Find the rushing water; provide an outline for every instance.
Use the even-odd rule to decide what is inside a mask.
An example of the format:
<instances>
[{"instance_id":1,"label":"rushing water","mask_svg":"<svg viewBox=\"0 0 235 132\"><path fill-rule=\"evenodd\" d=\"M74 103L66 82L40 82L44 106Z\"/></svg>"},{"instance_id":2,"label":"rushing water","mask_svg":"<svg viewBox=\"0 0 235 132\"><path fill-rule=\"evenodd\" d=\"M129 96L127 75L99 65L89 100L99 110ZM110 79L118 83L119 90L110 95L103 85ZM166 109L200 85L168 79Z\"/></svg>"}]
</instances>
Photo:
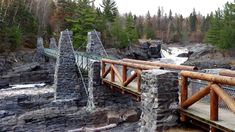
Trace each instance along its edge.
<instances>
[{"instance_id":1,"label":"rushing water","mask_svg":"<svg viewBox=\"0 0 235 132\"><path fill-rule=\"evenodd\" d=\"M183 47L169 47L168 50L164 50L164 49L161 50L162 58L161 57L160 62L175 64L179 65L183 63L188 60L188 57L176 57L180 54L184 53L188 53L188 49Z\"/></svg>"}]
</instances>

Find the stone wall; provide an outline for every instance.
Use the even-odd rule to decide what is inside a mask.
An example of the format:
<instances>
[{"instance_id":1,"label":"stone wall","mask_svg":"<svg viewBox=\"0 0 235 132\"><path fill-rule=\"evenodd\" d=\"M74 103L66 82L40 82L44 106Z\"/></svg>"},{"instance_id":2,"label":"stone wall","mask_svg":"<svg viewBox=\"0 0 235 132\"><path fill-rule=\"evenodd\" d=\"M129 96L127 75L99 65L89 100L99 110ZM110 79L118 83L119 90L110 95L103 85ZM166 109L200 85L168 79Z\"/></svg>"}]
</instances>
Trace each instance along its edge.
<instances>
[{"instance_id":1,"label":"stone wall","mask_svg":"<svg viewBox=\"0 0 235 132\"><path fill-rule=\"evenodd\" d=\"M173 72L165 70L150 70L142 73L142 88L141 103L142 113L140 121L141 121L141 126L140 131L143 132L162 131L176 125L179 117L178 114L178 101L179 103L178 96L178 73Z\"/></svg>"},{"instance_id":2,"label":"stone wall","mask_svg":"<svg viewBox=\"0 0 235 132\"><path fill-rule=\"evenodd\" d=\"M134 102L130 96L121 94L121 93L110 89L108 85L107 86L102 84L101 83L101 75L100 73L101 69L101 65L100 61L95 60L91 61L90 60L88 75L88 106L90 106L92 110L95 106L102 107L114 105L120 106L124 108L125 107L133 106L135 105Z\"/></svg>"},{"instance_id":3,"label":"stone wall","mask_svg":"<svg viewBox=\"0 0 235 132\"><path fill-rule=\"evenodd\" d=\"M86 52L89 53L102 56L106 56L106 54L103 47L101 46L103 46L100 38L101 34L100 32L92 31L93 32L88 32L88 41L86 49Z\"/></svg>"},{"instance_id":4,"label":"stone wall","mask_svg":"<svg viewBox=\"0 0 235 132\"><path fill-rule=\"evenodd\" d=\"M0 76L0 89L9 88L9 85L16 84L20 84L39 83L46 83L50 84L53 83L54 79L54 65L49 64L45 63L44 64L36 63L29 63L31 64L27 64L12 68L12 71L8 72L6 75Z\"/></svg>"},{"instance_id":5,"label":"stone wall","mask_svg":"<svg viewBox=\"0 0 235 132\"><path fill-rule=\"evenodd\" d=\"M73 46L72 40L72 32L68 31L63 31L62 33L61 31L61 36L59 41L58 52L57 61L56 61L54 81L56 91L55 96L56 99L78 99L80 96L78 77L76 63Z\"/></svg>"}]
</instances>

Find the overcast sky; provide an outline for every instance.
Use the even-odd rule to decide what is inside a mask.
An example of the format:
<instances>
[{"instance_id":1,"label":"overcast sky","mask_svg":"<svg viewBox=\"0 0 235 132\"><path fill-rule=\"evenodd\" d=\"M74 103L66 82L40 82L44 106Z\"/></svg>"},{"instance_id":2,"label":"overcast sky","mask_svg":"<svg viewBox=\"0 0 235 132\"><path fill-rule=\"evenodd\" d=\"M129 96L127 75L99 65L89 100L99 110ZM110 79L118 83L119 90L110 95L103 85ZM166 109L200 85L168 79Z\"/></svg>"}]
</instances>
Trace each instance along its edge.
<instances>
[{"instance_id":1,"label":"overcast sky","mask_svg":"<svg viewBox=\"0 0 235 132\"><path fill-rule=\"evenodd\" d=\"M196 12L200 12L201 14L206 15L206 14L216 10L218 9L218 7L222 8L227 1L232 2L234 2L235 0L115 0L117 4L119 11L121 14L129 12L132 12L133 14L140 15L146 15L147 11L149 10L151 14L151 15L156 14L159 6L164 8L164 13L166 13L168 14L170 9L172 10L173 14L178 13L182 14L184 17L189 16L193 9L194 7L196 10ZM101 0L96 0L96 6L100 6L98 5L103 1Z\"/></svg>"}]
</instances>

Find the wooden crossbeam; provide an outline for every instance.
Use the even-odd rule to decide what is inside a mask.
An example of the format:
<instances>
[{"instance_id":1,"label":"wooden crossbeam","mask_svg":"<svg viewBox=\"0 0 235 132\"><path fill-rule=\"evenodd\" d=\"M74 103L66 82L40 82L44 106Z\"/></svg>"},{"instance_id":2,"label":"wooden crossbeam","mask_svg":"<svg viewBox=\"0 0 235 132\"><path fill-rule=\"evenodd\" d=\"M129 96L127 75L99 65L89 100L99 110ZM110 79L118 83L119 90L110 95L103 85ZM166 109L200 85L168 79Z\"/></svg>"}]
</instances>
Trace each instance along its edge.
<instances>
[{"instance_id":1,"label":"wooden crossbeam","mask_svg":"<svg viewBox=\"0 0 235 132\"><path fill-rule=\"evenodd\" d=\"M193 104L198 101L202 98L210 93L210 86L212 85L209 85L203 88L201 88L201 90L193 95L192 97L183 102L182 103L182 107L186 109Z\"/></svg>"}]
</instances>

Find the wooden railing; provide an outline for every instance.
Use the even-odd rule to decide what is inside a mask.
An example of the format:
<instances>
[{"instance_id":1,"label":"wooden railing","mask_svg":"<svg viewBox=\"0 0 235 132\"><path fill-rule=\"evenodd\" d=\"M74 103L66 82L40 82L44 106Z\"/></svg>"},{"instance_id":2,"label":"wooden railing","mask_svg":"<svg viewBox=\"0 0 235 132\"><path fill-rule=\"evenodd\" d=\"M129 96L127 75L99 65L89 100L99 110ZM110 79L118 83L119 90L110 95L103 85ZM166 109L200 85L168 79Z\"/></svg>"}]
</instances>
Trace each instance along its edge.
<instances>
[{"instance_id":1,"label":"wooden railing","mask_svg":"<svg viewBox=\"0 0 235 132\"><path fill-rule=\"evenodd\" d=\"M235 71L231 70L220 70L219 75L233 77L235 77Z\"/></svg>"},{"instance_id":2,"label":"wooden railing","mask_svg":"<svg viewBox=\"0 0 235 132\"><path fill-rule=\"evenodd\" d=\"M231 77L222 76L218 75L214 75L201 73L186 71L182 71L181 74L181 109L186 109L204 97L209 94L210 96L210 120L214 121L218 121L219 109L218 104L219 98L221 98L231 111L235 114L235 101L230 95L226 93L226 91L221 88L220 85L226 85L235 86L235 78ZM189 98L188 95L188 78L202 80L210 82L207 86L203 88ZM187 117L183 115L181 115L181 119L182 121L186 121L187 119ZM216 131L216 128L212 127L211 128L211 132Z\"/></svg>"},{"instance_id":3,"label":"wooden railing","mask_svg":"<svg viewBox=\"0 0 235 132\"><path fill-rule=\"evenodd\" d=\"M139 94L141 91L141 74L142 70L155 69L159 69L159 67L155 66L144 65L140 64L125 62L120 60L120 61L106 59L102 59L102 79L103 79L107 78L107 75L110 74L110 78L108 78L111 83L112 82L119 82L122 87L122 91L123 93L125 92L125 88L133 82L136 84L137 84L137 86L135 90L133 89L134 92L136 90ZM132 71L134 68L134 73L128 77L127 70L128 72L128 68L132 68ZM119 66L119 69L121 66L121 73L119 70L116 66ZM116 79L117 76L118 81L114 80ZM137 79L137 80L135 83L134 80ZM109 67L106 66L110 65L109 66Z\"/></svg>"},{"instance_id":4,"label":"wooden railing","mask_svg":"<svg viewBox=\"0 0 235 132\"><path fill-rule=\"evenodd\" d=\"M184 70L193 71L197 71L198 69L197 67L193 66L180 65L172 64L162 63L158 62L144 61L140 60L128 59L123 59L124 62L135 63L141 64L145 65L154 66L160 67L164 69L177 70Z\"/></svg>"}]
</instances>

